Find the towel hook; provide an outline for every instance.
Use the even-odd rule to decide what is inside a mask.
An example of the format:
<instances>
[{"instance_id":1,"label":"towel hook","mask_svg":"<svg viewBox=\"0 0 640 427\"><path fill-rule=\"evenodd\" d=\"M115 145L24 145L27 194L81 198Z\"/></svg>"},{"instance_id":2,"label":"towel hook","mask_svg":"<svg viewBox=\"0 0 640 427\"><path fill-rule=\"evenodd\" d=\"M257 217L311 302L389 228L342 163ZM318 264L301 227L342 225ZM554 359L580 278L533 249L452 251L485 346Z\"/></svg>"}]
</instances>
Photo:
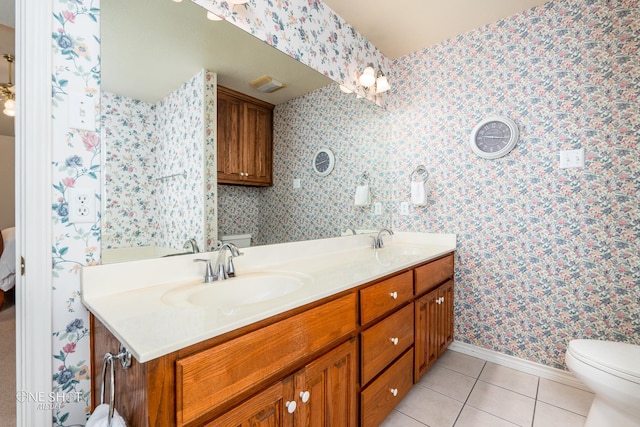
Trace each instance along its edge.
<instances>
[{"instance_id":1,"label":"towel hook","mask_svg":"<svg viewBox=\"0 0 640 427\"><path fill-rule=\"evenodd\" d=\"M410 181L413 182L419 182L420 177L421 178L423 183L427 181L429 175L424 165L418 165L411 174L410 177Z\"/></svg>"}]
</instances>

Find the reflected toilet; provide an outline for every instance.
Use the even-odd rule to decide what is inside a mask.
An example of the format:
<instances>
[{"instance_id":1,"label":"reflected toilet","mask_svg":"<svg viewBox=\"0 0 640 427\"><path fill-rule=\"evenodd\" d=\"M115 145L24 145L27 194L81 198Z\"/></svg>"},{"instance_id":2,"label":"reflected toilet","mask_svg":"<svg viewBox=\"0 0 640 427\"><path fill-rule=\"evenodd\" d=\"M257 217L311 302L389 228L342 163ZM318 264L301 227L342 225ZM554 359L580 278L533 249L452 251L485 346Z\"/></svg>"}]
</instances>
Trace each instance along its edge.
<instances>
[{"instance_id":1,"label":"reflected toilet","mask_svg":"<svg viewBox=\"0 0 640 427\"><path fill-rule=\"evenodd\" d=\"M250 247L251 243L252 235L250 234L238 234L234 235L223 235L221 239L222 243L230 243L234 244L237 248L243 248Z\"/></svg>"}]
</instances>

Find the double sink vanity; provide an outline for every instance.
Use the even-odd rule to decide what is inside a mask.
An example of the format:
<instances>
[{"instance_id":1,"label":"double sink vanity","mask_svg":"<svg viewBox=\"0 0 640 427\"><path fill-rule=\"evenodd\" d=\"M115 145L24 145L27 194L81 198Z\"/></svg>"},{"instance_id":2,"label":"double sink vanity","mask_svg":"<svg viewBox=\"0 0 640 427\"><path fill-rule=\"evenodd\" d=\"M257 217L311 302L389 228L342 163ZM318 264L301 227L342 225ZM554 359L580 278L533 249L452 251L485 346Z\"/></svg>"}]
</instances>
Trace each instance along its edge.
<instances>
[{"instance_id":1,"label":"double sink vanity","mask_svg":"<svg viewBox=\"0 0 640 427\"><path fill-rule=\"evenodd\" d=\"M115 370L115 407L130 426L228 426L251 425L288 426L378 426L453 340L453 278L455 234L399 233L383 237L383 248L372 248L369 234L246 248L234 259L236 277L204 284L205 264L193 262L199 258L217 259L218 252L88 267L82 270L82 299L92 315L92 369L94 405L99 402L103 356L123 346L134 356L130 368Z\"/></svg>"}]
</instances>

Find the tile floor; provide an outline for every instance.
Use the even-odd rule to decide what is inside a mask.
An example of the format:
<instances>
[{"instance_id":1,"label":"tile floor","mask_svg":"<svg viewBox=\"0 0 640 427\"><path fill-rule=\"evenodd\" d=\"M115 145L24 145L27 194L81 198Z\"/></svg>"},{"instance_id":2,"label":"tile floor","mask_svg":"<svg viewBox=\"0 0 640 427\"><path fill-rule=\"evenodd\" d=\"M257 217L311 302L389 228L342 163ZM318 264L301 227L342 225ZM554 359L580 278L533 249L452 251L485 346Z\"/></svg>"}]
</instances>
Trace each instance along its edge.
<instances>
[{"instance_id":1,"label":"tile floor","mask_svg":"<svg viewBox=\"0 0 640 427\"><path fill-rule=\"evenodd\" d=\"M539 427L582 427L593 398L591 393L457 352L448 349L430 370L412 389L380 427L509 427L516 426Z\"/></svg>"}]
</instances>

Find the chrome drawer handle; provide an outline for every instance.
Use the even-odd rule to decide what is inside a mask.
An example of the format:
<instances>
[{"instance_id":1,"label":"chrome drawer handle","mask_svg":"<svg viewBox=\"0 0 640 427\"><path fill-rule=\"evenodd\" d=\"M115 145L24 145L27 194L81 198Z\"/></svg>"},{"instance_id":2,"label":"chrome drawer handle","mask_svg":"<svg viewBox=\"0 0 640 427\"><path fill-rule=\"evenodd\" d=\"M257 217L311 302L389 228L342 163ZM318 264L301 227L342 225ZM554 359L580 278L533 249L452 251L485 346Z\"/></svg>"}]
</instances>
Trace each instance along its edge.
<instances>
[{"instance_id":1,"label":"chrome drawer handle","mask_svg":"<svg viewBox=\"0 0 640 427\"><path fill-rule=\"evenodd\" d=\"M395 292L390 293L391 298L396 299L397 299L398 295L397 292L393 291Z\"/></svg>"}]
</instances>

